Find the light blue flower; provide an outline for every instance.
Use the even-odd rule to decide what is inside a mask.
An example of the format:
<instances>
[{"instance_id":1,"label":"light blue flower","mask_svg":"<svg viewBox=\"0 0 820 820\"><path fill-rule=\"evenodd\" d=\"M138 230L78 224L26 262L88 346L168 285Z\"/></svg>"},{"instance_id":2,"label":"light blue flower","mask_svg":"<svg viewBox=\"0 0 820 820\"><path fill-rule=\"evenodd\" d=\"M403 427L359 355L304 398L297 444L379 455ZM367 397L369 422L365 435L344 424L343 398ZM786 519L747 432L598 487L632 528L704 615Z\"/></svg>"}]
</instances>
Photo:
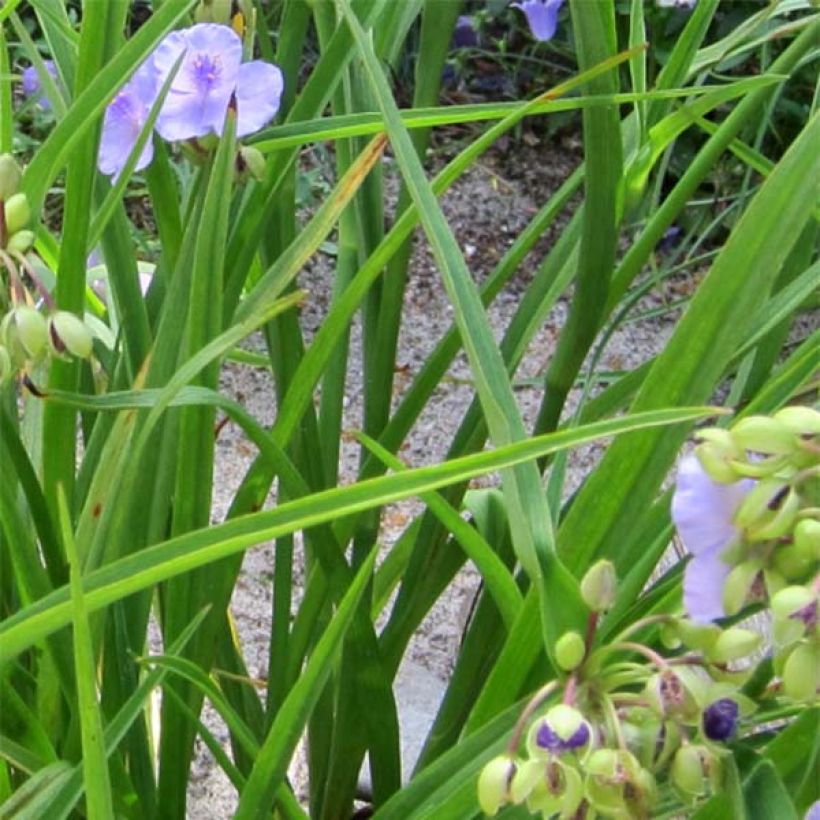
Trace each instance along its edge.
<instances>
[{"instance_id":1,"label":"light blue flower","mask_svg":"<svg viewBox=\"0 0 820 820\"><path fill-rule=\"evenodd\" d=\"M42 89L42 85L38 74L36 68L32 65L23 70L22 75L22 88L25 95L29 97L40 94L37 101L40 106L46 110L51 109L51 104L46 95L40 93ZM44 66L48 73L56 80L58 76L57 68L54 62L50 60L44 60Z\"/></svg>"},{"instance_id":2,"label":"light blue flower","mask_svg":"<svg viewBox=\"0 0 820 820\"><path fill-rule=\"evenodd\" d=\"M564 0L523 0L523 2L517 2L510 4L524 12L532 34L538 41L547 41L553 38L557 29L558 15Z\"/></svg>"},{"instance_id":3,"label":"light blue flower","mask_svg":"<svg viewBox=\"0 0 820 820\"><path fill-rule=\"evenodd\" d=\"M158 89L156 71L150 57L138 70L134 76L116 95L106 110L104 119L98 158L98 168L102 173L116 178L122 170L146 122L151 107L156 99ZM149 137L135 165L135 170L140 170L148 165L153 157L153 144Z\"/></svg>"}]
</instances>

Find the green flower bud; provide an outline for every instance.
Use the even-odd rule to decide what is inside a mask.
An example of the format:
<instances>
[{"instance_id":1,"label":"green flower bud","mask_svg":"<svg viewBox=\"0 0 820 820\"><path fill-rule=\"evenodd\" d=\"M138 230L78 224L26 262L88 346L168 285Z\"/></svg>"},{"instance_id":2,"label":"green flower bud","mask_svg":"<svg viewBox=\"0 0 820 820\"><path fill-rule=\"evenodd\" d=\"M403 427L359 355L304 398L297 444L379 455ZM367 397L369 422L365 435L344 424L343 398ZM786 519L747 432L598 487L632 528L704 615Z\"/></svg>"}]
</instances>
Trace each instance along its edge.
<instances>
[{"instance_id":1,"label":"green flower bud","mask_svg":"<svg viewBox=\"0 0 820 820\"><path fill-rule=\"evenodd\" d=\"M796 535L792 544L777 545L773 558L773 567L788 581L798 581L804 579L810 572L817 559L807 550L803 544L798 543Z\"/></svg>"},{"instance_id":2,"label":"green flower bud","mask_svg":"<svg viewBox=\"0 0 820 820\"><path fill-rule=\"evenodd\" d=\"M19 230L7 240L6 249L10 252L23 254L29 251L33 245L35 240L35 235L33 231L29 230Z\"/></svg>"},{"instance_id":3,"label":"green flower bud","mask_svg":"<svg viewBox=\"0 0 820 820\"><path fill-rule=\"evenodd\" d=\"M793 536L795 545L804 550L806 555L813 561L820 561L820 521L806 518L800 520L795 527Z\"/></svg>"},{"instance_id":4,"label":"green flower bud","mask_svg":"<svg viewBox=\"0 0 820 820\"><path fill-rule=\"evenodd\" d=\"M69 354L81 358L86 358L90 356L93 346L92 334L83 321L72 313L65 311L58 311L50 317L48 322L49 334L52 349L57 356L65 357Z\"/></svg>"},{"instance_id":5,"label":"green flower bud","mask_svg":"<svg viewBox=\"0 0 820 820\"><path fill-rule=\"evenodd\" d=\"M600 560L591 566L582 578L580 587L583 600L593 612L604 612L611 608L615 601L617 590L617 579L614 566L609 560Z\"/></svg>"},{"instance_id":6,"label":"green flower bud","mask_svg":"<svg viewBox=\"0 0 820 820\"><path fill-rule=\"evenodd\" d=\"M510 792L512 803L519 804L526 800L529 811L542 813L544 817L559 813L561 817L572 817L577 810L583 798L583 782L580 774L574 766L565 764L557 759L551 759L547 761L533 760L520 764L512 783Z\"/></svg>"},{"instance_id":7,"label":"green flower bud","mask_svg":"<svg viewBox=\"0 0 820 820\"><path fill-rule=\"evenodd\" d=\"M569 753L583 753L588 749L592 739L592 731L588 722L580 711L566 704L558 704L550 709L540 718L534 722L528 733L527 748L532 758L542 758Z\"/></svg>"},{"instance_id":8,"label":"green flower bud","mask_svg":"<svg viewBox=\"0 0 820 820\"><path fill-rule=\"evenodd\" d=\"M655 799L656 791L654 779L640 764L633 754L627 750L597 749L583 765L587 774L586 783L586 797L594 809L606 816L627 817L635 817L646 816Z\"/></svg>"},{"instance_id":9,"label":"green flower bud","mask_svg":"<svg viewBox=\"0 0 820 820\"><path fill-rule=\"evenodd\" d=\"M257 149L252 146L240 146L237 158L237 168L240 178L244 178L248 174L256 180L261 180L264 178L266 169L266 162L263 154Z\"/></svg>"},{"instance_id":10,"label":"green flower bud","mask_svg":"<svg viewBox=\"0 0 820 820\"><path fill-rule=\"evenodd\" d=\"M482 770L477 785L479 804L482 810L488 815L495 815L500 808L510 801L510 787L517 770L517 763L509 755L500 755L489 762Z\"/></svg>"},{"instance_id":11,"label":"green flower bud","mask_svg":"<svg viewBox=\"0 0 820 820\"><path fill-rule=\"evenodd\" d=\"M820 435L820 411L813 408L801 406L791 406L780 409L773 417L776 421L792 433L801 436L815 436Z\"/></svg>"},{"instance_id":12,"label":"green flower bud","mask_svg":"<svg viewBox=\"0 0 820 820\"><path fill-rule=\"evenodd\" d=\"M583 662L586 652L586 646L583 638L578 632L570 631L563 634L556 643L554 652L556 661L559 667L565 671L571 671L577 668Z\"/></svg>"},{"instance_id":13,"label":"green flower bud","mask_svg":"<svg viewBox=\"0 0 820 820\"><path fill-rule=\"evenodd\" d=\"M719 759L710 749L703 745L687 745L681 747L675 755L670 772L672 781L685 799L690 800L715 792L720 788L722 767Z\"/></svg>"},{"instance_id":14,"label":"green flower bud","mask_svg":"<svg viewBox=\"0 0 820 820\"><path fill-rule=\"evenodd\" d=\"M35 309L21 304L9 313L3 323L3 334L6 344L13 349L15 345L20 345L23 357L29 359L36 358L45 348L48 342L48 334L47 323L44 317Z\"/></svg>"},{"instance_id":15,"label":"green flower bud","mask_svg":"<svg viewBox=\"0 0 820 820\"><path fill-rule=\"evenodd\" d=\"M818 597L816 592L809 588L795 585L784 588L771 598L771 607L773 623L773 636L776 643L780 646L787 646L799 640L809 631L815 629L817 621Z\"/></svg>"},{"instance_id":16,"label":"green flower bud","mask_svg":"<svg viewBox=\"0 0 820 820\"><path fill-rule=\"evenodd\" d=\"M701 443L695 448L695 452L705 472L716 482L728 484L736 482L741 477L734 465L745 458L745 453L735 442L728 430L720 428L707 428L698 433Z\"/></svg>"},{"instance_id":17,"label":"green flower bud","mask_svg":"<svg viewBox=\"0 0 820 820\"><path fill-rule=\"evenodd\" d=\"M231 4L231 0L201 0L194 12L195 22L200 23L215 23L227 25L230 21Z\"/></svg>"},{"instance_id":18,"label":"green flower bud","mask_svg":"<svg viewBox=\"0 0 820 820\"><path fill-rule=\"evenodd\" d=\"M722 664L742 658L757 650L762 642L762 636L756 632L738 627L731 627L721 634L713 647L706 654L708 659L715 663Z\"/></svg>"},{"instance_id":19,"label":"green flower bud","mask_svg":"<svg viewBox=\"0 0 820 820\"><path fill-rule=\"evenodd\" d=\"M661 718L671 717L690 718L699 713L699 706L695 694L687 684L692 680L682 669L678 670L667 668L651 676L646 683L645 692L650 708Z\"/></svg>"},{"instance_id":20,"label":"green flower bud","mask_svg":"<svg viewBox=\"0 0 820 820\"><path fill-rule=\"evenodd\" d=\"M770 478L759 481L744 498L735 515L734 522L750 540L767 540L780 537L790 530L799 508L799 498L788 482Z\"/></svg>"},{"instance_id":21,"label":"green flower bud","mask_svg":"<svg viewBox=\"0 0 820 820\"><path fill-rule=\"evenodd\" d=\"M27 197L24 193L20 192L7 199L5 203L5 213L7 234L10 236L22 229L29 223L31 217L31 213Z\"/></svg>"},{"instance_id":22,"label":"green flower bud","mask_svg":"<svg viewBox=\"0 0 820 820\"><path fill-rule=\"evenodd\" d=\"M763 567L759 561L746 561L739 564L732 569L726 579L723 589L723 604L725 613L729 616L735 615L743 609L748 603L763 600L765 596L765 591L763 585Z\"/></svg>"},{"instance_id":23,"label":"green flower bud","mask_svg":"<svg viewBox=\"0 0 820 820\"><path fill-rule=\"evenodd\" d=\"M786 696L795 700L807 702L814 699L820 686L820 647L815 643L801 643L796 646L787 657L782 672L783 690Z\"/></svg>"},{"instance_id":24,"label":"green flower bud","mask_svg":"<svg viewBox=\"0 0 820 820\"><path fill-rule=\"evenodd\" d=\"M745 417L731 427L732 438L740 448L768 455L788 455L794 451L797 443L795 436L782 422L770 417L759 415Z\"/></svg>"},{"instance_id":25,"label":"green flower bud","mask_svg":"<svg viewBox=\"0 0 820 820\"><path fill-rule=\"evenodd\" d=\"M17 192L22 174L21 168L10 153L0 154L0 200L4 201L7 200Z\"/></svg>"},{"instance_id":26,"label":"green flower bud","mask_svg":"<svg viewBox=\"0 0 820 820\"><path fill-rule=\"evenodd\" d=\"M704 624L685 619L679 619L676 623L677 632L683 644L690 649L707 653L714 645L722 632L721 628L715 624Z\"/></svg>"}]
</instances>

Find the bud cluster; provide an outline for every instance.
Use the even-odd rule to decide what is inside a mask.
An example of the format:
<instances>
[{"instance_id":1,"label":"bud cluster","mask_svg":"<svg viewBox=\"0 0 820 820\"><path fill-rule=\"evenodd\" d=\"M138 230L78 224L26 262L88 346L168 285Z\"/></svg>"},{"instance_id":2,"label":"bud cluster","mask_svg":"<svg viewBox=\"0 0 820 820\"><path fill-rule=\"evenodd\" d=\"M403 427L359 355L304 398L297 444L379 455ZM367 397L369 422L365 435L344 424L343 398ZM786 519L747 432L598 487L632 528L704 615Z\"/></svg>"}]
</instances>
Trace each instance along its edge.
<instances>
[{"instance_id":1,"label":"bud cluster","mask_svg":"<svg viewBox=\"0 0 820 820\"><path fill-rule=\"evenodd\" d=\"M820 551L820 412L813 408L792 406L783 408L770 417L758 415L745 417L728 429L713 428L703 431L696 453L703 469L716 484L731 485L752 480L731 518L738 537L719 557L730 567L722 588L723 610L728 617L739 614L749 603L763 603L771 609L775 650L775 670L781 678L784 695L798 701L814 700L820 683L820 636L817 628ZM709 650L719 657L721 639L734 630L727 630Z\"/></svg>"},{"instance_id":2,"label":"bud cluster","mask_svg":"<svg viewBox=\"0 0 820 820\"><path fill-rule=\"evenodd\" d=\"M0 159L0 250L10 253L26 253L34 243L34 233L27 227L31 219L31 213L29 203L25 193L18 191L22 175L20 167L10 154L1 154Z\"/></svg>"},{"instance_id":3,"label":"bud cluster","mask_svg":"<svg viewBox=\"0 0 820 820\"><path fill-rule=\"evenodd\" d=\"M486 764L477 782L480 807L490 816L507 804L523 805L543 818L639 818L653 816L661 787L671 786L683 805L691 806L722 789L726 744L736 737L741 721L755 711L757 704L739 690L752 671L731 668L757 650L763 638L756 632L736 626L727 628L659 614L635 622L608 643L596 641L598 618L615 602L616 580L613 566L604 560L591 568L581 582L582 594L591 611L586 638L571 631L558 639L552 656L567 676L544 687L525 708L505 752ZM772 601L776 639L784 646L807 646L806 636L817 620L817 595L808 596L801 586L784 587ZM631 638L660 626L660 639L669 651L663 653ZM805 677L809 666L819 667L818 657L802 649L788 662L800 667ZM794 697L798 692L784 684L785 694Z\"/></svg>"}]
</instances>

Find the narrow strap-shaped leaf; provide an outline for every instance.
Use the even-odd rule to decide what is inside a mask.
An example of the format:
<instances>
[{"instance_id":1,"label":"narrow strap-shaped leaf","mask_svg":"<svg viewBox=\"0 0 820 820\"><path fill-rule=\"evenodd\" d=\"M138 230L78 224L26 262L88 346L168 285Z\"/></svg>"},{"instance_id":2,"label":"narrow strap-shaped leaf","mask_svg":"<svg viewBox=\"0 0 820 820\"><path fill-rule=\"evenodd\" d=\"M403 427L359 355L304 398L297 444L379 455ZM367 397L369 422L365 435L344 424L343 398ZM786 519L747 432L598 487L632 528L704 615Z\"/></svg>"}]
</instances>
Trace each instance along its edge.
<instances>
[{"instance_id":1,"label":"narrow strap-shaped leaf","mask_svg":"<svg viewBox=\"0 0 820 820\"><path fill-rule=\"evenodd\" d=\"M330 624L325 630L299 680L290 691L267 734L241 796L235 816L236 820L252 820L266 815L277 789L284 779L289 762L309 714L319 696L364 592L368 585L377 553L375 548L370 556L364 561Z\"/></svg>"}]
</instances>

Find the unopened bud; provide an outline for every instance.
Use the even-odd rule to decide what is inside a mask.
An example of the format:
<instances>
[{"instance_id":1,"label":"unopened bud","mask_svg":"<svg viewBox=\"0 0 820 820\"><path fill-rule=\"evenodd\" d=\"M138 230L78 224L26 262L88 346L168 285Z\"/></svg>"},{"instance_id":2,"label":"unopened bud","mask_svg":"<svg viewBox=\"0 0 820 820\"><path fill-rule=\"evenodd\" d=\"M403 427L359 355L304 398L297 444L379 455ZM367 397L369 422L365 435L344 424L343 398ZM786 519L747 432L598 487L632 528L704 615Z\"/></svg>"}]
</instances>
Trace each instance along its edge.
<instances>
[{"instance_id":1,"label":"unopened bud","mask_svg":"<svg viewBox=\"0 0 820 820\"><path fill-rule=\"evenodd\" d=\"M7 240L6 249L10 252L23 254L29 251L33 245L35 240L35 235L33 231L29 230L19 230Z\"/></svg>"},{"instance_id":2,"label":"unopened bud","mask_svg":"<svg viewBox=\"0 0 820 820\"><path fill-rule=\"evenodd\" d=\"M5 203L5 214L7 235L11 236L27 226L31 217L31 213L27 197L24 193L20 192L7 199Z\"/></svg>"},{"instance_id":3,"label":"unopened bud","mask_svg":"<svg viewBox=\"0 0 820 820\"><path fill-rule=\"evenodd\" d=\"M231 0L201 0L194 13L195 22L200 23L209 23L228 24L230 19L231 4Z\"/></svg>"},{"instance_id":4,"label":"unopened bud","mask_svg":"<svg viewBox=\"0 0 820 820\"><path fill-rule=\"evenodd\" d=\"M93 340L91 332L82 321L72 313L65 311L58 311L50 317L48 324L49 330L49 338L53 351L59 356L63 357L69 354L81 358L87 358L91 354L93 346Z\"/></svg>"},{"instance_id":5,"label":"unopened bud","mask_svg":"<svg viewBox=\"0 0 820 820\"><path fill-rule=\"evenodd\" d=\"M593 612L604 612L611 608L615 601L617 590L617 579L614 566L609 560L600 560L591 566L582 578L580 586L583 600Z\"/></svg>"},{"instance_id":6,"label":"unopened bud","mask_svg":"<svg viewBox=\"0 0 820 820\"><path fill-rule=\"evenodd\" d=\"M795 436L784 424L777 420L766 416L754 415L741 419L731 428L731 434L737 445L743 449L768 455L787 455L794 451L796 444Z\"/></svg>"},{"instance_id":7,"label":"unopened bud","mask_svg":"<svg viewBox=\"0 0 820 820\"><path fill-rule=\"evenodd\" d=\"M22 305L14 309L7 317L9 323L4 333L7 342L11 347L15 342L19 343L26 358L36 358L45 348L48 342L47 321L36 309Z\"/></svg>"},{"instance_id":8,"label":"unopened bud","mask_svg":"<svg viewBox=\"0 0 820 820\"><path fill-rule=\"evenodd\" d=\"M671 767L671 777L673 782L685 798L691 800L712 793L720 787L721 775L720 759L705 746L701 745L687 745L681 747L676 754Z\"/></svg>"},{"instance_id":9,"label":"unopened bud","mask_svg":"<svg viewBox=\"0 0 820 820\"><path fill-rule=\"evenodd\" d=\"M699 712L698 704L693 692L689 688L681 669L677 671L667 668L651 676L646 683L645 692L650 707L660 718L673 717L691 717Z\"/></svg>"},{"instance_id":10,"label":"unopened bud","mask_svg":"<svg viewBox=\"0 0 820 820\"><path fill-rule=\"evenodd\" d=\"M0 200L6 201L17 192L22 174L20 167L12 155L8 153L0 154Z\"/></svg>"},{"instance_id":11,"label":"unopened bud","mask_svg":"<svg viewBox=\"0 0 820 820\"><path fill-rule=\"evenodd\" d=\"M752 488L743 500L735 515L734 522L750 540L766 540L780 537L786 534L794 523L799 507L799 498L788 483L777 479L762 479Z\"/></svg>"},{"instance_id":12,"label":"unopened bud","mask_svg":"<svg viewBox=\"0 0 820 820\"><path fill-rule=\"evenodd\" d=\"M791 432L800 436L815 436L820 435L820 411L813 408L802 406L792 406L783 408L774 414L773 418Z\"/></svg>"},{"instance_id":13,"label":"unopened bud","mask_svg":"<svg viewBox=\"0 0 820 820\"><path fill-rule=\"evenodd\" d=\"M798 701L811 701L815 696L820 685L820 649L816 643L800 643L792 650L785 662L782 673L783 687L784 692L788 697Z\"/></svg>"},{"instance_id":14,"label":"unopened bud","mask_svg":"<svg viewBox=\"0 0 820 820\"><path fill-rule=\"evenodd\" d=\"M241 146L238 153L237 162L237 167L241 177L246 172L257 181L264 179L266 168L266 162L263 154L257 149L252 146Z\"/></svg>"},{"instance_id":15,"label":"unopened bud","mask_svg":"<svg viewBox=\"0 0 820 820\"><path fill-rule=\"evenodd\" d=\"M780 646L786 646L799 640L809 631L816 627L818 614L818 600L817 595L811 588L796 585L784 588L771 598L771 606L773 625L773 636L776 643Z\"/></svg>"},{"instance_id":16,"label":"unopened bud","mask_svg":"<svg viewBox=\"0 0 820 820\"><path fill-rule=\"evenodd\" d=\"M583 638L578 632L570 631L563 634L556 643L554 652L556 661L559 667L565 671L571 671L577 668L582 662L586 653L586 646Z\"/></svg>"},{"instance_id":17,"label":"unopened bud","mask_svg":"<svg viewBox=\"0 0 820 820\"><path fill-rule=\"evenodd\" d=\"M721 633L712 649L706 653L709 660L715 663L722 664L742 658L758 649L762 641L762 636L756 632L738 627L732 627Z\"/></svg>"},{"instance_id":18,"label":"unopened bud","mask_svg":"<svg viewBox=\"0 0 820 820\"><path fill-rule=\"evenodd\" d=\"M686 619L679 619L676 623L677 632L683 644L690 649L707 653L715 644L722 633L721 627L711 623L704 624Z\"/></svg>"},{"instance_id":19,"label":"unopened bud","mask_svg":"<svg viewBox=\"0 0 820 820\"><path fill-rule=\"evenodd\" d=\"M741 477L734 465L745 457L744 451L740 448L727 430L720 428L707 428L699 432L700 443L695 449L695 453L705 471L713 481L724 484L730 484L735 482Z\"/></svg>"},{"instance_id":20,"label":"unopened bud","mask_svg":"<svg viewBox=\"0 0 820 820\"><path fill-rule=\"evenodd\" d=\"M723 607L727 616L732 616L738 613L749 603L763 600L765 596L765 591L763 583L763 567L759 561L744 561L733 568L728 575L723 585Z\"/></svg>"},{"instance_id":21,"label":"unopened bud","mask_svg":"<svg viewBox=\"0 0 820 820\"><path fill-rule=\"evenodd\" d=\"M479 776L477 785L479 804L481 808L486 814L491 816L496 814L498 810L510 800L510 788L517 769L516 763L509 755L502 755L495 758L485 765Z\"/></svg>"},{"instance_id":22,"label":"unopened bud","mask_svg":"<svg viewBox=\"0 0 820 820\"><path fill-rule=\"evenodd\" d=\"M813 560L820 560L820 521L806 518L799 521L795 527L794 532L794 543L808 556Z\"/></svg>"}]
</instances>

